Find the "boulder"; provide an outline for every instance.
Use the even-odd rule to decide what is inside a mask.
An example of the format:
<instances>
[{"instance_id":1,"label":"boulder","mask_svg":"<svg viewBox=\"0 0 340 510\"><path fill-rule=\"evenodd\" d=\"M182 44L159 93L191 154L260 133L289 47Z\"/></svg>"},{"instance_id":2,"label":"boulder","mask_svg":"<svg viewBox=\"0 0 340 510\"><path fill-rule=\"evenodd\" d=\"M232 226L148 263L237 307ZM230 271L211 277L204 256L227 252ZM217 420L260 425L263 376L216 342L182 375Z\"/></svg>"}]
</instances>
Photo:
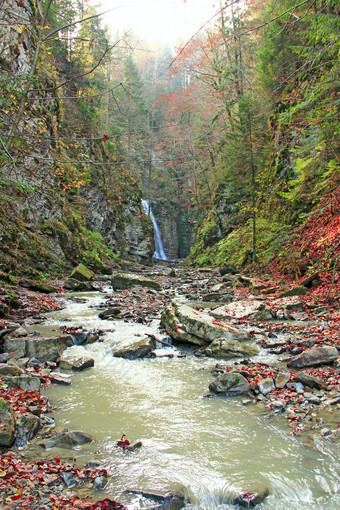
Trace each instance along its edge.
<instances>
[{"instance_id":1,"label":"boulder","mask_svg":"<svg viewBox=\"0 0 340 510\"><path fill-rule=\"evenodd\" d=\"M93 441L93 437L86 433L79 431L71 431L66 429L44 442L39 443L43 448L49 449L54 447L65 448L71 448L82 445L87 444Z\"/></svg>"},{"instance_id":2,"label":"boulder","mask_svg":"<svg viewBox=\"0 0 340 510\"><path fill-rule=\"evenodd\" d=\"M18 376L2 376L2 381L10 387L15 387L29 391L40 391L41 382L39 377L35 376L23 375Z\"/></svg>"},{"instance_id":3,"label":"boulder","mask_svg":"<svg viewBox=\"0 0 340 510\"><path fill-rule=\"evenodd\" d=\"M40 337L29 339L27 341L27 355L30 357L34 357L42 361L51 361L55 362L58 361L60 356L64 350L73 345L73 340L71 335L64 335L57 337Z\"/></svg>"},{"instance_id":4,"label":"boulder","mask_svg":"<svg viewBox=\"0 0 340 510\"><path fill-rule=\"evenodd\" d=\"M248 334L244 331L225 323L221 323L206 313L195 310L187 305L178 305L174 303L171 307L165 308L162 314L161 321L165 328L168 334L172 336L176 340L190 343L201 346L206 346L215 340L223 338L241 342L249 340Z\"/></svg>"},{"instance_id":5,"label":"boulder","mask_svg":"<svg viewBox=\"0 0 340 510\"><path fill-rule=\"evenodd\" d=\"M40 422L39 417L31 413L27 413L23 415L21 415L17 418L16 429L17 429L16 434L15 441L14 445L17 447L22 448L27 446L27 442L32 440L39 430L41 426Z\"/></svg>"},{"instance_id":6,"label":"boulder","mask_svg":"<svg viewBox=\"0 0 340 510\"><path fill-rule=\"evenodd\" d=\"M18 376L23 374L25 372L16 364L11 364L5 363L7 364L0 364L0 375Z\"/></svg>"},{"instance_id":7,"label":"boulder","mask_svg":"<svg viewBox=\"0 0 340 510\"><path fill-rule=\"evenodd\" d=\"M285 387L285 385L289 382L290 378L290 374L291 373L282 371L278 373L275 380L275 385L277 389L281 389Z\"/></svg>"},{"instance_id":8,"label":"boulder","mask_svg":"<svg viewBox=\"0 0 340 510\"><path fill-rule=\"evenodd\" d=\"M263 301L257 300L244 300L242 301L236 301L215 309L211 313L212 316L218 318L224 318L228 317L237 318L252 318L262 320L271 319L272 315L269 309L267 309Z\"/></svg>"},{"instance_id":9,"label":"boulder","mask_svg":"<svg viewBox=\"0 0 340 510\"><path fill-rule=\"evenodd\" d=\"M295 381L302 383L305 386L312 388L320 389L324 389L327 390L328 388L327 386L320 378L312 376L302 371L298 372L295 376Z\"/></svg>"},{"instance_id":10,"label":"boulder","mask_svg":"<svg viewBox=\"0 0 340 510\"><path fill-rule=\"evenodd\" d=\"M11 446L14 440L15 434L15 420L13 411L9 403L2 398L0 398L0 447L7 447Z\"/></svg>"},{"instance_id":11,"label":"boulder","mask_svg":"<svg viewBox=\"0 0 340 510\"><path fill-rule=\"evenodd\" d=\"M85 354L81 356L72 354L63 353L60 359L59 368L62 369L68 370L81 371L85 369L90 368L94 366L94 359L91 357Z\"/></svg>"},{"instance_id":12,"label":"boulder","mask_svg":"<svg viewBox=\"0 0 340 510\"><path fill-rule=\"evenodd\" d=\"M101 319L111 319L117 316L121 313L121 310L119 308L115 307L110 307L112 308L107 309L100 313L99 313L98 317Z\"/></svg>"},{"instance_id":13,"label":"boulder","mask_svg":"<svg viewBox=\"0 0 340 510\"><path fill-rule=\"evenodd\" d=\"M80 263L77 267L74 268L70 276L70 278L77 280L81 282L86 282L91 280L94 276L94 272L86 267L84 264Z\"/></svg>"},{"instance_id":14,"label":"boulder","mask_svg":"<svg viewBox=\"0 0 340 510\"><path fill-rule=\"evenodd\" d=\"M80 281L73 278L68 278L65 283L64 286L65 289L73 291L90 291L97 290L97 289L93 287L93 282L87 281Z\"/></svg>"},{"instance_id":15,"label":"boulder","mask_svg":"<svg viewBox=\"0 0 340 510\"><path fill-rule=\"evenodd\" d=\"M308 349L288 362L287 365L290 368L300 368L307 367L318 366L326 364L330 364L337 360L339 356L339 354L336 348L332 346L326 346L322 347L316 347Z\"/></svg>"},{"instance_id":16,"label":"boulder","mask_svg":"<svg viewBox=\"0 0 340 510\"><path fill-rule=\"evenodd\" d=\"M51 383L59 384L64 385L71 385L72 381L72 376L69 374L64 374L57 372L51 372L49 375L49 376Z\"/></svg>"},{"instance_id":17,"label":"boulder","mask_svg":"<svg viewBox=\"0 0 340 510\"><path fill-rule=\"evenodd\" d=\"M156 342L154 338L147 337L143 339L126 346L114 352L113 355L116 357L126 358L131 360L140 358L153 357L153 351L156 347Z\"/></svg>"},{"instance_id":18,"label":"boulder","mask_svg":"<svg viewBox=\"0 0 340 510\"><path fill-rule=\"evenodd\" d=\"M258 387L260 391L263 395L265 395L275 390L275 386L274 381L272 378L268 377L263 379L258 382Z\"/></svg>"},{"instance_id":19,"label":"boulder","mask_svg":"<svg viewBox=\"0 0 340 510\"><path fill-rule=\"evenodd\" d=\"M3 351L5 352L9 352L9 353L17 351L22 352L25 357L26 353L26 348L27 340L24 338L5 338L5 340L3 344Z\"/></svg>"},{"instance_id":20,"label":"boulder","mask_svg":"<svg viewBox=\"0 0 340 510\"><path fill-rule=\"evenodd\" d=\"M236 341L223 338L220 338L213 341L205 350L206 354L213 357L218 358L226 358L228 359L236 357L249 357L258 354L259 350L255 345L251 345L247 343L241 342Z\"/></svg>"},{"instance_id":21,"label":"boulder","mask_svg":"<svg viewBox=\"0 0 340 510\"><path fill-rule=\"evenodd\" d=\"M240 374L236 372L227 372L219 375L215 380L211 382L209 386L209 390L213 393L220 394L225 394L228 396L233 396L245 394L250 390L250 385L246 378Z\"/></svg>"},{"instance_id":22,"label":"boulder","mask_svg":"<svg viewBox=\"0 0 340 510\"><path fill-rule=\"evenodd\" d=\"M264 501L264 500L269 494L269 489L264 489L257 492L248 491L246 492L241 492L237 495L231 498L232 505L238 505L242 507L249 508L254 507Z\"/></svg>"},{"instance_id":23,"label":"boulder","mask_svg":"<svg viewBox=\"0 0 340 510\"><path fill-rule=\"evenodd\" d=\"M161 289L160 285L155 281L140 275L134 274L120 273L116 273L111 280L112 285L114 290L124 290L129 289L135 286L145 287L154 289L158 291Z\"/></svg>"},{"instance_id":24,"label":"boulder","mask_svg":"<svg viewBox=\"0 0 340 510\"><path fill-rule=\"evenodd\" d=\"M279 295L279 298L293 296L299 296L307 294L308 290L305 286L297 286L283 292Z\"/></svg>"}]
</instances>

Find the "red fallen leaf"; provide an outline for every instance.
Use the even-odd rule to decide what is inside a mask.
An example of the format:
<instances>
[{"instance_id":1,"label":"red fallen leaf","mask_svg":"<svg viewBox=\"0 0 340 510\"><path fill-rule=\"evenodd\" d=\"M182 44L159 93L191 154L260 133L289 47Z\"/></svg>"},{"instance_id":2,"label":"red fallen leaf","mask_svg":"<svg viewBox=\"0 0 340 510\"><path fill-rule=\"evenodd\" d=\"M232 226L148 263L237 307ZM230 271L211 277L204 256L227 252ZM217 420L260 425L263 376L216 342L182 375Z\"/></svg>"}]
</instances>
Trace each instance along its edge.
<instances>
[{"instance_id":1,"label":"red fallen leaf","mask_svg":"<svg viewBox=\"0 0 340 510\"><path fill-rule=\"evenodd\" d=\"M60 457L56 456L55 455L54 460L59 463L60 461Z\"/></svg>"},{"instance_id":2,"label":"red fallen leaf","mask_svg":"<svg viewBox=\"0 0 340 510\"><path fill-rule=\"evenodd\" d=\"M103 141L104 143L109 140L109 136L105 134L103 136Z\"/></svg>"}]
</instances>

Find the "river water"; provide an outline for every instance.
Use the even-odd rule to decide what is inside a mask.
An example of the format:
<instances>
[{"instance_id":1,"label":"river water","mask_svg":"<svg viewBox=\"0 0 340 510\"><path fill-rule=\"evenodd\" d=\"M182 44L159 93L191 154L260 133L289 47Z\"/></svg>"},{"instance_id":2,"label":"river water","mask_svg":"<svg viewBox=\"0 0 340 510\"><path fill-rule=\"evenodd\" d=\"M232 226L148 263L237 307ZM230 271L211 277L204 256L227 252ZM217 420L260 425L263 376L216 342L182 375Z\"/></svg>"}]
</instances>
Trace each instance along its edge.
<instances>
[{"instance_id":1,"label":"river water","mask_svg":"<svg viewBox=\"0 0 340 510\"><path fill-rule=\"evenodd\" d=\"M94 368L73 375L72 385L67 387L54 385L44 391L55 408L54 415L58 428L82 430L93 435L95 440L92 444L79 448L74 454L81 463L91 460L100 461L112 475L103 493L98 493L98 497L111 497L136 509L138 500L126 496L125 489L182 491L190 501L185 510L197 509L236 508L227 503L231 493L254 491L267 487L271 494L257 508L269 510L340 509L339 475L340 471L339 446L325 440L309 444L289 435L287 429L278 422L270 421L266 408L254 410L242 404L242 399L203 398L213 377L210 372L217 360L197 358L188 353L186 358L178 357L179 351L171 347L160 348L157 354L173 354L173 358L165 357L133 361L113 357L112 352L118 346L152 333L162 339L157 320L149 326L98 319L98 309L89 307L98 305L104 297L99 293L87 294L87 303L67 302L66 308L50 315L40 331L58 334L60 325L83 326L87 329L100 328L106 330L104 341L83 347L75 346L69 350L80 354L86 352L96 359ZM141 440L144 446L134 452L128 452L116 447L115 443L124 432L130 441Z\"/></svg>"}]
</instances>

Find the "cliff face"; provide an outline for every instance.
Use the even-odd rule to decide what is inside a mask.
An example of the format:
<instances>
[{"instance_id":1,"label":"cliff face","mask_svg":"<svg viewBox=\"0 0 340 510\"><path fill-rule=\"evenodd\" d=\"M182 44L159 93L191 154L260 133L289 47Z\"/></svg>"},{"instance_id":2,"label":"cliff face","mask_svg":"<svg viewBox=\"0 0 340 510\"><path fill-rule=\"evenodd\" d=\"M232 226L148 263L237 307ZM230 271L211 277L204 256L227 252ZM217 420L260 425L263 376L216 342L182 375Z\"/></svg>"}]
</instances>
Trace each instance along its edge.
<instances>
[{"instance_id":1,"label":"cliff face","mask_svg":"<svg viewBox=\"0 0 340 510\"><path fill-rule=\"evenodd\" d=\"M98 163L109 168L110 158L102 151L94 150L92 141L84 138L78 152L65 147L61 122L62 116L66 114L59 89L55 88L57 83L63 80L59 75L57 67L49 63L42 47L42 32L43 16L34 2L29 0L3 0L0 12L1 31L0 46L0 197L1 269L16 274L43 272L58 272L80 261L115 256L129 257L146 264L151 264L153 249L153 235L152 226L141 210L139 189L136 185L121 183L119 201L112 205L110 190L93 178L92 169ZM86 157L86 169L81 159Z\"/></svg>"}]
</instances>

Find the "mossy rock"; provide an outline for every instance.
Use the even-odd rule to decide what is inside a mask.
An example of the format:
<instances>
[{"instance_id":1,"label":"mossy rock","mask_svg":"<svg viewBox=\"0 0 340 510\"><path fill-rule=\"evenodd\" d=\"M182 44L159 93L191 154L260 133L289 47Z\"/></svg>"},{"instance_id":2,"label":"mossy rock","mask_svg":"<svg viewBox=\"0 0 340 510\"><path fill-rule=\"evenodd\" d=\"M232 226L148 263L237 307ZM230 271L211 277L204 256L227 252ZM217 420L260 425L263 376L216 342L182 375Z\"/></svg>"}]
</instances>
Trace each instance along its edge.
<instances>
[{"instance_id":1,"label":"mossy rock","mask_svg":"<svg viewBox=\"0 0 340 510\"><path fill-rule=\"evenodd\" d=\"M124 290L129 289L135 286L139 286L144 287L151 288L155 290L160 290L161 288L159 284L155 281L144 277L139 275L123 273L118 273L113 276L111 282L114 290Z\"/></svg>"},{"instance_id":2,"label":"mossy rock","mask_svg":"<svg viewBox=\"0 0 340 510\"><path fill-rule=\"evenodd\" d=\"M84 264L80 263L77 267L75 267L70 276L72 278L76 280L84 282L87 281L91 280L94 276L94 272L86 267Z\"/></svg>"},{"instance_id":3,"label":"mossy rock","mask_svg":"<svg viewBox=\"0 0 340 510\"><path fill-rule=\"evenodd\" d=\"M8 402L1 398L0 401L0 447L7 447L11 446L14 440L15 434L15 422L13 410Z\"/></svg>"}]
</instances>

